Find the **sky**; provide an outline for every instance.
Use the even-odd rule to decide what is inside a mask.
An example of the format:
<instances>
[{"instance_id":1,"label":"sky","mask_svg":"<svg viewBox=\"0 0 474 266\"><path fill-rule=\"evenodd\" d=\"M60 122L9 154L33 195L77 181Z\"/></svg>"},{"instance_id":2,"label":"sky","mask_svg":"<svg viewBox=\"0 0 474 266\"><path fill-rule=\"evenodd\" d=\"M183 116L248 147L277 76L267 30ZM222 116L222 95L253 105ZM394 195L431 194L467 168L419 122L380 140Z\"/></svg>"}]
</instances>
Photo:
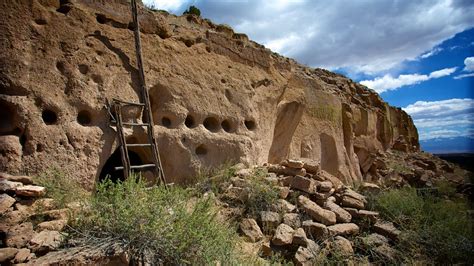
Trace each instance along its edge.
<instances>
[{"instance_id":1,"label":"sky","mask_svg":"<svg viewBox=\"0 0 474 266\"><path fill-rule=\"evenodd\" d=\"M340 0L325 1L316 0L142 0L147 5L179 15L192 4L201 9L201 16L210 19L214 22L228 24L237 32L245 33L253 40L282 55L296 59L299 63L312 67L321 67L344 75L378 92L385 101L404 110L411 115L419 131L421 148L426 151L436 153L474 152L474 0L364 0L360 1Z\"/></svg>"}]
</instances>

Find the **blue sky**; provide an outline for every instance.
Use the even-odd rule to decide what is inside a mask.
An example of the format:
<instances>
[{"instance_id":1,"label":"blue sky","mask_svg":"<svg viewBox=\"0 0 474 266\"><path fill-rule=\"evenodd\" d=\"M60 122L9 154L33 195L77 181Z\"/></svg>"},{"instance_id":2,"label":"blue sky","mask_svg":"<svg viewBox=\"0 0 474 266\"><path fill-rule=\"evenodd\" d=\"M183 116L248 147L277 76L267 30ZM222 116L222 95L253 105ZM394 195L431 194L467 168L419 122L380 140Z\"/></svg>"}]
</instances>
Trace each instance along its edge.
<instances>
[{"instance_id":1,"label":"blue sky","mask_svg":"<svg viewBox=\"0 0 474 266\"><path fill-rule=\"evenodd\" d=\"M393 105L401 107L411 115L419 131L422 150L438 153L461 152L474 152L474 14L474 0L401 0L393 1L383 0L361 1L334 0L329 2L312 0L276 0L270 1L248 0L144 0L144 4L180 15L189 5L196 5L201 11L201 15L218 23L224 23L233 27L235 31L246 33L250 38L283 55L294 58L300 63L313 67L322 67L342 74L379 92L383 99Z\"/></svg>"}]
</instances>

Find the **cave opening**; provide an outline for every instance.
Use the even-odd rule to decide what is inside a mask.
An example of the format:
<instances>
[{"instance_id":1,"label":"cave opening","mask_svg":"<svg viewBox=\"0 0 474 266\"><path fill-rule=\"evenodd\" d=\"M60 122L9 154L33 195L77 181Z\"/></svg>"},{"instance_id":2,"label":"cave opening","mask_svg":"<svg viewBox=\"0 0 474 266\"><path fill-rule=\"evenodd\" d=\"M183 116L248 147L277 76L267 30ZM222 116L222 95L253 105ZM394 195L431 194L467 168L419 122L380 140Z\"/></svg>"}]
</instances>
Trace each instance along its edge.
<instances>
[{"instance_id":1,"label":"cave opening","mask_svg":"<svg viewBox=\"0 0 474 266\"><path fill-rule=\"evenodd\" d=\"M104 165L99 176L99 182L103 181L108 177L112 182L116 183L119 181L125 181L123 170L115 170L115 167L123 166L122 162L121 157L120 147L115 150L115 151L108 159ZM143 161L137 153L129 150L128 153L130 160L130 165L142 165ZM134 172L136 171L131 171Z\"/></svg>"}]
</instances>

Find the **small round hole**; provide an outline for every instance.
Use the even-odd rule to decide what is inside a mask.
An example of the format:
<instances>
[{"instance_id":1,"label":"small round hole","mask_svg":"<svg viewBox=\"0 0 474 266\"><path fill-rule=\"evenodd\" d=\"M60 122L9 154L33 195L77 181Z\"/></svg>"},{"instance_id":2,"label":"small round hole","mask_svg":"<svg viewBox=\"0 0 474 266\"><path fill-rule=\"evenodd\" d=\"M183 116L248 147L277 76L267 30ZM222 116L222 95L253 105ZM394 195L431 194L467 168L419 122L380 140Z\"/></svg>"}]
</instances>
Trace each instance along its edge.
<instances>
[{"instance_id":1,"label":"small round hole","mask_svg":"<svg viewBox=\"0 0 474 266\"><path fill-rule=\"evenodd\" d=\"M244 122L247 129L250 130L254 130L256 129L256 125L255 121L251 120L247 120Z\"/></svg>"},{"instance_id":2,"label":"small round hole","mask_svg":"<svg viewBox=\"0 0 474 266\"><path fill-rule=\"evenodd\" d=\"M222 121L221 125L224 131L229 132L229 133L234 131L234 129L231 122L229 120L226 120Z\"/></svg>"},{"instance_id":3,"label":"small round hole","mask_svg":"<svg viewBox=\"0 0 474 266\"><path fill-rule=\"evenodd\" d=\"M90 125L91 123L91 115L88 111L84 110L83 110L79 112L77 118L78 123L84 126Z\"/></svg>"},{"instance_id":4,"label":"small round hole","mask_svg":"<svg viewBox=\"0 0 474 266\"><path fill-rule=\"evenodd\" d=\"M50 125L56 124L58 119L56 112L53 111L49 109L45 109L47 110L43 110L42 114L42 118L45 123L45 124Z\"/></svg>"},{"instance_id":5,"label":"small round hole","mask_svg":"<svg viewBox=\"0 0 474 266\"><path fill-rule=\"evenodd\" d=\"M167 117L162 117L161 122L161 124L165 127L170 128L172 123L171 124L171 120Z\"/></svg>"},{"instance_id":6,"label":"small round hole","mask_svg":"<svg viewBox=\"0 0 474 266\"><path fill-rule=\"evenodd\" d=\"M47 23L47 21L46 20L42 18L39 18L35 20L35 23L38 25L46 25Z\"/></svg>"},{"instance_id":7,"label":"small round hole","mask_svg":"<svg viewBox=\"0 0 474 266\"><path fill-rule=\"evenodd\" d=\"M36 147L36 151L39 152L43 152L44 150L44 146L41 144L37 144Z\"/></svg>"},{"instance_id":8,"label":"small round hole","mask_svg":"<svg viewBox=\"0 0 474 266\"><path fill-rule=\"evenodd\" d=\"M221 83L225 84L226 82L226 80L225 79L221 79Z\"/></svg>"},{"instance_id":9,"label":"small round hole","mask_svg":"<svg viewBox=\"0 0 474 266\"><path fill-rule=\"evenodd\" d=\"M202 144L198 146L195 151L196 155L201 156L208 154L206 153L208 152L206 147L204 147L206 146Z\"/></svg>"},{"instance_id":10,"label":"small round hole","mask_svg":"<svg viewBox=\"0 0 474 266\"><path fill-rule=\"evenodd\" d=\"M210 131L213 132L217 132L219 129L219 123L217 119L213 117L207 117L203 122L204 127Z\"/></svg>"},{"instance_id":11,"label":"small round hole","mask_svg":"<svg viewBox=\"0 0 474 266\"><path fill-rule=\"evenodd\" d=\"M209 54L211 52L211 48L208 46L206 46L206 50Z\"/></svg>"},{"instance_id":12,"label":"small round hole","mask_svg":"<svg viewBox=\"0 0 474 266\"><path fill-rule=\"evenodd\" d=\"M88 66L84 64L81 64L78 66L80 73L84 75L88 73L89 69L89 67Z\"/></svg>"},{"instance_id":13,"label":"small round hole","mask_svg":"<svg viewBox=\"0 0 474 266\"><path fill-rule=\"evenodd\" d=\"M97 14L96 18L97 22L101 24L105 24L107 21L107 19L105 15L101 14Z\"/></svg>"},{"instance_id":14,"label":"small round hole","mask_svg":"<svg viewBox=\"0 0 474 266\"><path fill-rule=\"evenodd\" d=\"M189 128L191 128L195 127L195 122L194 118L190 115L188 115L185 120L185 126Z\"/></svg>"}]
</instances>

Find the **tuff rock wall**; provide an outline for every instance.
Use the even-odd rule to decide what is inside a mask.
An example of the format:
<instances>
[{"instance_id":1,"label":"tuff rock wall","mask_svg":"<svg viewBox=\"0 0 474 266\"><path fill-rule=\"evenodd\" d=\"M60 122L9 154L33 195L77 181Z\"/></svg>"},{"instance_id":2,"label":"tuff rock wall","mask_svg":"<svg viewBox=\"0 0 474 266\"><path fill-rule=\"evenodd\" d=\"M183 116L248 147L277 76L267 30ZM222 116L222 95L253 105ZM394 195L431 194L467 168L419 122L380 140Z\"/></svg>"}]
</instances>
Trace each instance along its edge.
<instances>
[{"instance_id":1,"label":"tuff rock wall","mask_svg":"<svg viewBox=\"0 0 474 266\"><path fill-rule=\"evenodd\" d=\"M419 150L417 131L410 117L403 110L388 105L374 92L340 75L321 69L311 69L279 55L252 41L244 34L236 33L227 25L217 25L208 20L192 16L177 16L140 7L140 19L145 70L164 170L169 181L183 183L191 180L198 170L216 166L228 161L239 161L250 164L269 162L277 163L287 158L309 158L320 162L322 168L347 183L361 179L371 166L377 152L392 149L411 151ZM19 0L0 2L0 171L35 174L55 166L74 175L88 189L116 163L118 142L105 107L106 101L114 98L138 102L138 85L130 11L126 1L72 0ZM128 142L139 143L147 138L143 128L127 129ZM133 160L147 163L150 155L146 148L131 149ZM140 119L140 110L128 109L125 119L136 121Z\"/></svg>"}]
</instances>

